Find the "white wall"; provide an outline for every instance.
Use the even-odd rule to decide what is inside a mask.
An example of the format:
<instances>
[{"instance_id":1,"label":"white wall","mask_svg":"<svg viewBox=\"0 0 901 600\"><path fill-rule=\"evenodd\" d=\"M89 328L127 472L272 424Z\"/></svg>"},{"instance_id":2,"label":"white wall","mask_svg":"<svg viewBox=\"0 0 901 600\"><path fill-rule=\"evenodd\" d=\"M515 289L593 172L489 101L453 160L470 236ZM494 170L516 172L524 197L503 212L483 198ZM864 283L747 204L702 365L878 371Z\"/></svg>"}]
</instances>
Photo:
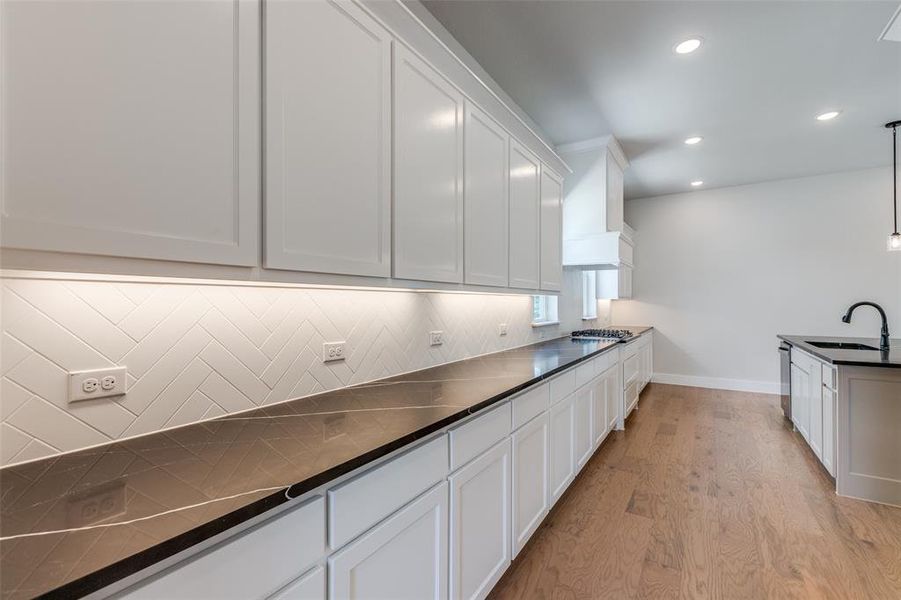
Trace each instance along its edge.
<instances>
[{"instance_id":1,"label":"white wall","mask_svg":"<svg viewBox=\"0 0 901 600\"><path fill-rule=\"evenodd\" d=\"M6 272L0 297L0 374L0 465L10 464L159 430L468 357L556 337L581 326L581 275L566 269L559 307L560 325L532 329L530 296L517 296L320 289L279 286L139 282L96 276L92 282L48 274L56 279L33 279ZM125 397L66 403L66 372L114 366L127 366L129 391ZM346 361L321 363L322 342L346 340ZM445 344L436 348L428 345L429 330L444 330ZM498 336L498 323L508 323L508 336Z\"/></svg>"},{"instance_id":2,"label":"white wall","mask_svg":"<svg viewBox=\"0 0 901 600\"><path fill-rule=\"evenodd\" d=\"M888 313L892 337L901 337L901 253L886 252L886 240L891 228L891 169L875 169L627 201L625 218L638 232L633 301L613 301L614 323L655 325L655 369L657 381L775 392L779 376L776 333L878 337L880 320L874 310L859 308L849 326L839 319L852 302L869 299L882 305Z\"/></svg>"}]
</instances>

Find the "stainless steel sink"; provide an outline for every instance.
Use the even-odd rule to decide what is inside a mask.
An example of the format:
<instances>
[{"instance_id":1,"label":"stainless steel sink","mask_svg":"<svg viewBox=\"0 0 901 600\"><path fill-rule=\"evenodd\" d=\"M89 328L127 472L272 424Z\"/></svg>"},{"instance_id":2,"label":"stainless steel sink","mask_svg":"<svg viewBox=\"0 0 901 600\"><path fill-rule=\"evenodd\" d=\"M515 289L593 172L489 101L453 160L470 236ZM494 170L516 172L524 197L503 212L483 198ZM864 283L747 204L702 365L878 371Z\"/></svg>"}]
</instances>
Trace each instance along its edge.
<instances>
[{"instance_id":1,"label":"stainless steel sink","mask_svg":"<svg viewBox=\"0 0 901 600\"><path fill-rule=\"evenodd\" d=\"M819 348L830 349L853 350L857 350L878 351L878 348L864 344L843 342L815 341L805 341L806 343Z\"/></svg>"}]
</instances>

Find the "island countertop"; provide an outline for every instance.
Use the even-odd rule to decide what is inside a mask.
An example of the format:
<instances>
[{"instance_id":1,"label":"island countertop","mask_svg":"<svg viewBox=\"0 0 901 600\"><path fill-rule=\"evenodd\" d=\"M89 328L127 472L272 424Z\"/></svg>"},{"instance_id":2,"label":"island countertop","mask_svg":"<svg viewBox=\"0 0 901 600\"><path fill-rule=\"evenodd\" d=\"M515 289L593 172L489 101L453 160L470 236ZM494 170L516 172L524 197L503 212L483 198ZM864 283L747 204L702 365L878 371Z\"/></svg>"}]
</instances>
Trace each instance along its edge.
<instances>
[{"instance_id":1,"label":"island countertop","mask_svg":"<svg viewBox=\"0 0 901 600\"><path fill-rule=\"evenodd\" d=\"M78 596L98 590L365 465L579 363L617 346L614 341L574 340L564 337L443 365L144 436L0 469L0 544L3 598ZM110 516L86 520L81 510L87 502L103 497ZM629 328L637 335L651 328Z\"/></svg>"},{"instance_id":2,"label":"island countertop","mask_svg":"<svg viewBox=\"0 0 901 600\"><path fill-rule=\"evenodd\" d=\"M778 334L777 337L810 354L835 365L840 365L901 368L901 339L894 338L890 340L890 350L887 354L879 351L820 348L813 345L808 342L832 342L855 343L863 344L879 348L879 338L840 337L830 336L809 336Z\"/></svg>"}]
</instances>

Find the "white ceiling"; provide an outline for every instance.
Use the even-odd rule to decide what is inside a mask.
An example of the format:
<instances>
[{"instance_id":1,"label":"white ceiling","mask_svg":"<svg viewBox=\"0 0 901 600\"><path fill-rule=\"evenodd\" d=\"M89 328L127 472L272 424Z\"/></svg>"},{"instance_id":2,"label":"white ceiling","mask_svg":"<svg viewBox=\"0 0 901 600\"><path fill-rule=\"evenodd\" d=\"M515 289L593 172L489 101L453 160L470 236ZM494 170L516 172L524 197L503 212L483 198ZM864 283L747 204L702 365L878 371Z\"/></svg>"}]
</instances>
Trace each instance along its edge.
<instances>
[{"instance_id":1,"label":"white ceiling","mask_svg":"<svg viewBox=\"0 0 901 600\"><path fill-rule=\"evenodd\" d=\"M707 188L881 166L891 163L891 135L882 124L901 117L901 43L877 40L898 6L898 0L826 2L712 1L637 1L425 0L425 6L524 110L546 131L556 145L613 133L621 141L632 164L626 176L626 198L638 198L690 190L689 181L703 179ZM705 39L701 49L691 55L676 55L671 48L678 42L697 35ZM831 122L817 122L814 115L836 107L844 112ZM690 148L682 143L691 134L704 136L704 142Z\"/></svg>"}]
</instances>

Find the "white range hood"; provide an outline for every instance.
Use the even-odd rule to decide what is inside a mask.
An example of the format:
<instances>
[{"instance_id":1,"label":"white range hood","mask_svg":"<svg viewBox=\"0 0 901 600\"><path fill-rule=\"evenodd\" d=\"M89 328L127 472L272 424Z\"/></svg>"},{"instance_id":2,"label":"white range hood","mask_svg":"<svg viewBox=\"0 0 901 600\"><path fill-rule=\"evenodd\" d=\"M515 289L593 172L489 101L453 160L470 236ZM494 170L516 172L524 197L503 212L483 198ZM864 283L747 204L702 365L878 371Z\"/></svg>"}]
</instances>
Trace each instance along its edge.
<instances>
[{"instance_id":1,"label":"white range hood","mask_svg":"<svg viewBox=\"0 0 901 600\"><path fill-rule=\"evenodd\" d=\"M628 166L628 162L619 143L612 135L562 146L557 149L574 171L565 181L563 220L563 265L580 267L584 270L607 270L633 267L633 230L623 221L623 173Z\"/></svg>"}]
</instances>

